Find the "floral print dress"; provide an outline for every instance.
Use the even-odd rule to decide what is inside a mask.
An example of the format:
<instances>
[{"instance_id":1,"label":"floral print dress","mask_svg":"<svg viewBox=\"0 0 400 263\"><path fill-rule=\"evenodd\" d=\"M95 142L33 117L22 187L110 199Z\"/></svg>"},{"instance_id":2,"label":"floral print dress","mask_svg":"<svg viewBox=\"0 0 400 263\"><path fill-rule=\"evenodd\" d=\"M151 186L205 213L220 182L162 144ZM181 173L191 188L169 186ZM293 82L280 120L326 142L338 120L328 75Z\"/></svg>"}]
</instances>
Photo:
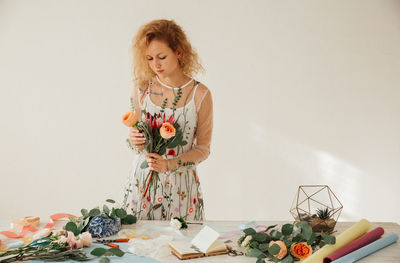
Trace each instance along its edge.
<instances>
[{"instance_id":1,"label":"floral print dress","mask_svg":"<svg viewBox=\"0 0 400 263\"><path fill-rule=\"evenodd\" d=\"M172 171L158 174L157 184L150 185L145 197L142 197L150 170L149 168L142 165L146 159L145 158L146 153L143 151L135 154L128 180L125 189L124 202L124 206L127 211L136 215L138 219L153 220L169 220L174 217L182 217L186 220L199 221L204 220L204 207L201 187L199 179L196 172L196 162L192 162L192 165L183 165ZM145 91L144 99L140 106L142 111L147 112L146 116L156 116L168 119L173 115L183 131L183 138L187 143L184 145L179 145L172 149L167 149L166 153L163 157L168 159L182 156L191 150L195 147L198 118L198 110L196 107L195 98L196 90L199 86L199 82L195 81L193 95L190 101L183 106L175 109L167 108L163 111L161 107L155 104L150 97L150 91Z\"/></svg>"}]
</instances>

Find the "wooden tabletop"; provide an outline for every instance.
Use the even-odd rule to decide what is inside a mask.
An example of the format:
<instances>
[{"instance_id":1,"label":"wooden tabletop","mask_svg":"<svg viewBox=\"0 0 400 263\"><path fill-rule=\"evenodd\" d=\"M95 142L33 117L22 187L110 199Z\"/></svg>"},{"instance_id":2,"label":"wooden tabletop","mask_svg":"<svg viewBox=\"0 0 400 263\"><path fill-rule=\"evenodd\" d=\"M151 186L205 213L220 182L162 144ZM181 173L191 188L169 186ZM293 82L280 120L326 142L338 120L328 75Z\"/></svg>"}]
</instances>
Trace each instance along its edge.
<instances>
[{"instance_id":1,"label":"wooden tabletop","mask_svg":"<svg viewBox=\"0 0 400 263\"><path fill-rule=\"evenodd\" d=\"M218 262L223 263L227 262L231 263L240 262L256 263L256 258L251 258L244 256L238 256L234 257L226 255L222 255L203 258L192 259L185 261L180 260L171 254L162 258L156 259L162 262L170 263L175 262L175 263L190 262L196 263L205 262ZM361 263L400 263L400 242L397 243L383 249L359 261ZM208 221L203 223L212 227L216 230L223 234L238 230L238 225L245 223L242 221ZM166 227L169 226L169 221L149 221L143 220L132 225L123 227L133 231L138 232L146 226ZM400 227L397 223L379 222L371 222L372 229L378 227L384 228L385 232L384 236L394 233L398 234L400 237ZM189 228L185 230L181 230L181 232L186 239L191 240L200 230L204 226L200 225L189 225ZM339 234L355 223L353 222L338 222L335 229L336 231L335 235ZM257 224L267 226L275 224L281 225L287 223L282 221L258 221ZM9 222L1 221L0 219L0 230L9 230ZM236 243L237 239L236 237L232 237L232 242L229 243L234 249L238 248Z\"/></svg>"}]
</instances>

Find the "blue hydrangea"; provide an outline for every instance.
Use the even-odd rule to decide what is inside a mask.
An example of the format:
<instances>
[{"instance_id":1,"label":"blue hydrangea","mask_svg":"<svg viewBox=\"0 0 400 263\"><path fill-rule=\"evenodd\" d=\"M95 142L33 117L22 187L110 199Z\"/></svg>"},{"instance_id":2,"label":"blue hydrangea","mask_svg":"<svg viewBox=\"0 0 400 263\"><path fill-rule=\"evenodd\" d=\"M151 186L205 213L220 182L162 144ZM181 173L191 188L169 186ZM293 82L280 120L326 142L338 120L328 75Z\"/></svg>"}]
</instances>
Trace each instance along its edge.
<instances>
[{"instance_id":1,"label":"blue hydrangea","mask_svg":"<svg viewBox=\"0 0 400 263\"><path fill-rule=\"evenodd\" d=\"M101 238L110 236L116 234L121 228L121 222L120 218L116 217L113 219L104 214L101 214L103 215L93 217L90 221L89 224L88 230L92 237L96 237Z\"/></svg>"}]
</instances>

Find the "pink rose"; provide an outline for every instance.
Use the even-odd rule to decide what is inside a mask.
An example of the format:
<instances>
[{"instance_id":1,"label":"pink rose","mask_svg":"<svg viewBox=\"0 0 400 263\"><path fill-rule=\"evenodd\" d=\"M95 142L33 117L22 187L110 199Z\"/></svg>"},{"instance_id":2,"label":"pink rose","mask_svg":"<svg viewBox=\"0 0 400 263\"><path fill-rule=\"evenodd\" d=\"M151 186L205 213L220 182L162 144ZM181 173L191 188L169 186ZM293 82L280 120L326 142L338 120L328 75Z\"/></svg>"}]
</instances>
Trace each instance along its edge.
<instances>
[{"instance_id":1,"label":"pink rose","mask_svg":"<svg viewBox=\"0 0 400 263\"><path fill-rule=\"evenodd\" d=\"M92 245L92 237L90 233L89 232L85 232L81 234L80 235L80 240L82 240L83 244L83 245L88 247Z\"/></svg>"},{"instance_id":2,"label":"pink rose","mask_svg":"<svg viewBox=\"0 0 400 263\"><path fill-rule=\"evenodd\" d=\"M280 249L279 253L275 255L278 259L283 259L287 254L287 248L284 242L279 240L277 241L270 241L269 246L270 248L273 244L277 244L280 248Z\"/></svg>"},{"instance_id":3,"label":"pink rose","mask_svg":"<svg viewBox=\"0 0 400 263\"><path fill-rule=\"evenodd\" d=\"M69 243L71 242L75 243L76 242L76 238L73 232L68 231L66 235L67 239L68 244Z\"/></svg>"},{"instance_id":4,"label":"pink rose","mask_svg":"<svg viewBox=\"0 0 400 263\"><path fill-rule=\"evenodd\" d=\"M82 240L77 240L76 243L76 248L79 249L83 247L84 245Z\"/></svg>"},{"instance_id":5,"label":"pink rose","mask_svg":"<svg viewBox=\"0 0 400 263\"><path fill-rule=\"evenodd\" d=\"M160 133L161 137L165 139L169 139L175 136L175 131L176 133L174 126L167 122L165 123L163 123L160 129Z\"/></svg>"}]
</instances>

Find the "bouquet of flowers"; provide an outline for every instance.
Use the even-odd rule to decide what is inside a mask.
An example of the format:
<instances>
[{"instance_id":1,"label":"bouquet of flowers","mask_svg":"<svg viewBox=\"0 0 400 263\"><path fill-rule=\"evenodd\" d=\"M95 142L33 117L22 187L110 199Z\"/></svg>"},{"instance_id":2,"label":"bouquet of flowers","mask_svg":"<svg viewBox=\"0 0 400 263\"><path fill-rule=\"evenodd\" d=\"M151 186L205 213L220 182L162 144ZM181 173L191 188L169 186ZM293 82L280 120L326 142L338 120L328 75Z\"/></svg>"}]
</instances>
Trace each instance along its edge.
<instances>
[{"instance_id":1,"label":"bouquet of flowers","mask_svg":"<svg viewBox=\"0 0 400 263\"><path fill-rule=\"evenodd\" d=\"M187 144L183 137L183 132L178 122L179 116L175 120L175 108L182 94L181 90L179 89L173 103L172 113L168 118L164 112L167 101L167 99L165 99L161 107L160 113L156 114L151 114L145 110L142 110L142 116L141 121L135 112L134 105L131 100L132 111L127 113L123 116L122 122L129 127L136 127L139 131L143 133L146 140L144 148L147 153L155 153L159 155L165 155L167 150L168 149L172 149L178 146L183 146ZM146 179L144 189L142 196L144 199L150 187L153 186L155 196L157 182L159 178L158 172L150 171ZM149 167L146 160L139 166L143 169Z\"/></svg>"},{"instance_id":2,"label":"bouquet of flowers","mask_svg":"<svg viewBox=\"0 0 400 263\"><path fill-rule=\"evenodd\" d=\"M252 228L248 228L242 231L245 233L239 238L238 243L240 247L244 248L246 256L257 258L257 263L265 263L265 257L275 262L290 263L306 258L312 254L317 249L322 247L326 244L336 244L336 238L327 234L313 232L310 226L305 222L295 222L297 223L283 225L280 230L276 230L277 225L269 226L264 232L257 232Z\"/></svg>"},{"instance_id":3,"label":"bouquet of flowers","mask_svg":"<svg viewBox=\"0 0 400 263\"><path fill-rule=\"evenodd\" d=\"M81 248L92 246L92 238L89 232L85 232L76 236L72 232L64 231L59 231L57 232L50 232L48 236L37 239L31 243L19 248L10 250L4 253L0 253L1 262L11 262L23 260L48 260L61 261L70 259L80 261L91 260Z\"/></svg>"}]
</instances>

